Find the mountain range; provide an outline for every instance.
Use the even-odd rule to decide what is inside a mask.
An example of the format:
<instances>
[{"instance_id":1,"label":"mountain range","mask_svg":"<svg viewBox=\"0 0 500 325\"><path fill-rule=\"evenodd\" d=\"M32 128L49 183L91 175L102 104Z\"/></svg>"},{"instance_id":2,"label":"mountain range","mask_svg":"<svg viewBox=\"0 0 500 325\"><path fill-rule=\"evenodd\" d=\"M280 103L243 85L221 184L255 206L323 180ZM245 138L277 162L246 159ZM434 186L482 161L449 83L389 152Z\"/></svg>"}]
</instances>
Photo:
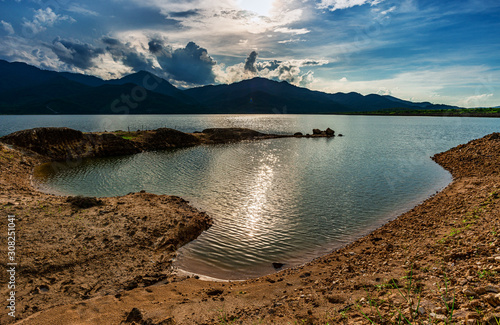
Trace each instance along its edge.
<instances>
[{"instance_id":1,"label":"mountain range","mask_svg":"<svg viewBox=\"0 0 500 325\"><path fill-rule=\"evenodd\" d=\"M80 74L43 70L27 64L0 60L0 114L189 114L241 114L274 113L305 114L366 112L397 108L414 109L444 109L457 107L433 104L428 102L416 103L399 99L394 97L371 94L365 96L355 92L331 94L294 86L285 81L280 82L262 78L254 78L227 85L211 85L183 90L177 88L167 81L148 72L140 71L119 79L105 80L96 77Z\"/></svg>"}]
</instances>

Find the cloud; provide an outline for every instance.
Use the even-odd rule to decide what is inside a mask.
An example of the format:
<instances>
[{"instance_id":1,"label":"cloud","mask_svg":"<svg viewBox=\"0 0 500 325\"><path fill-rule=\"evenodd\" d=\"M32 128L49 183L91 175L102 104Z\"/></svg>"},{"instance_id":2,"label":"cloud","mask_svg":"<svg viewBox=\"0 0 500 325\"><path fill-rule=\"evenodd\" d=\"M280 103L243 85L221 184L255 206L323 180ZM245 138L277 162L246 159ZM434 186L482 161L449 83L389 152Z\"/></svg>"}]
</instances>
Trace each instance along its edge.
<instances>
[{"instance_id":1,"label":"cloud","mask_svg":"<svg viewBox=\"0 0 500 325\"><path fill-rule=\"evenodd\" d=\"M381 2L381 0L321 0L321 2L317 5L318 9L327 9L331 11L346 9L356 6L360 6L366 4L375 5Z\"/></svg>"},{"instance_id":2,"label":"cloud","mask_svg":"<svg viewBox=\"0 0 500 325\"><path fill-rule=\"evenodd\" d=\"M246 60L244 67L245 72L256 73L257 71L255 65L255 64L258 54L256 51L252 51L249 56Z\"/></svg>"},{"instance_id":3,"label":"cloud","mask_svg":"<svg viewBox=\"0 0 500 325\"><path fill-rule=\"evenodd\" d=\"M302 60L293 60L264 62L258 65L259 76L270 79L282 81L286 81L292 84L299 86L306 87L314 82L314 72L310 70L303 72L302 69L307 67L321 66L330 63L326 60L318 60L304 59Z\"/></svg>"},{"instance_id":4,"label":"cloud","mask_svg":"<svg viewBox=\"0 0 500 325\"><path fill-rule=\"evenodd\" d=\"M11 35L15 33L13 26L9 23L2 20L0 22L2 26L7 33Z\"/></svg>"},{"instance_id":5,"label":"cloud","mask_svg":"<svg viewBox=\"0 0 500 325\"><path fill-rule=\"evenodd\" d=\"M284 33L288 34L301 35L306 34L310 32L309 30L304 28L300 29L291 29L286 27L282 27L274 30L274 32Z\"/></svg>"},{"instance_id":6,"label":"cloud","mask_svg":"<svg viewBox=\"0 0 500 325\"><path fill-rule=\"evenodd\" d=\"M93 46L76 41L64 40L60 38L56 38L50 47L60 60L65 63L79 68L84 70L92 67L96 64L92 60L96 58L105 52L101 49L94 48Z\"/></svg>"},{"instance_id":7,"label":"cloud","mask_svg":"<svg viewBox=\"0 0 500 325\"><path fill-rule=\"evenodd\" d=\"M165 50L163 43L163 41L158 39L153 39L148 42L148 48L151 53L156 54L163 53Z\"/></svg>"},{"instance_id":8,"label":"cloud","mask_svg":"<svg viewBox=\"0 0 500 325\"><path fill-rule=\"evenodd\" d=\"M186 46L174 50L171 45L166 44L165 40L160 37L146 37L139 39L131 37L125 42L117 38L107 36L100 39L101 49L88 44L56 38L48 47L58 56L59 60L67 64L69 69L77 68L103 77L121 77L120 73L129 73L143 70L152 72L175 83L190 86L213 83L215 82L215 75L213 71L216 61L208 55L208 51L193 42L189 42ZM105 71L110 70L111 74Z\"/></svg>"},{"instance_id":9,"label":"cloud","mask_svg":"<svg viewBox=\"0 0 500 325\"><path fill-rule=\"evenodd\" d=\"M25 19L22 25L25 32L29 33L34 35L46 30L48 26L51 27L58 22L63 21L76 22L72 17L65 15L58 15L49 7L44 10L40 9L36 10L34 15L33 20L29 21Z\"/></svg>"},{"instance_id":10,"label":"cloud","mask_svg":"<svg viewBox=\"0 0 500 325\"><path fill-rule=\"evenodd\" d=\"M387 94L403 99L417 102L430 101L436 103L445 103L462 107L489 106L496 106L494 90L498 88L498 80L493 78L494 72L485 66L462 66L440 67L430 66L425 68L421 68L397 73L390 77L374 79L369 77L365 80L359 78L343 78L339 80L316 78L311 86L312 89L330 93L343 92L358 92L365 95L374 93ZM472 92L467 95L466 90Z\"/></svg>"},{"instance_id":11,"label":"cloud","mask_svg":"<svg viewBox=\"0 0 500 325\"><path fill-rule=\"evenodd\" d=\"M306 17L306 11L310 5L301 0L280 0L268 1L273 3L273 8L268 15L260 15L242 6L239 0L206 1L198 0L179 1L175 0L132 0L139 5L149 7L160 11L165 18L177 21L175 33L164 32L171 42L178 44L185 44L190 41L197 40L203 41L203 46L210 49L212 55L224 55L235 50L240 51L242 45L237 41L242 40L248 40L248 49L261 48L268 44L267 34L282 33L294 35L306 34L309 30L299 25Z\"/></svg>"},{"instance_id":12,"label":"cloud","mask_svg":"<svg viewBox=\"0 0 500 325\"><path fill-rule=\"evenodd\" d=\"M161 56L157 56L158 62L163 70L167 72L171 77L177 80L195 84L207 84L214 83L215 79L215 75L212 68L216 65L216 61L208 55L208 51L193 42L189 42L184 48L179 48L170 53L164 51ZM158 49L159 43L155 44L155 49Z\"/></svg>"},{"instance_id":13,"label":"cloud","mask_svg":"<svg viewBox=\"0 0 500 325\"><path fill-rule=\"evenodd\" d=\"M147 57L145 53L142 53L137 50L136 47L129 43L124 43L119 40L115 38L109 37L104 37L101 41L105 46L105 50L110 53L114 60L122 63L126 66L130 67L134 71L149 70L153 65L152 58Z\"/></svg>"},{"instance_id":14,"label":"cloud","mask_svg":"<svg viewBox=\"0 0 500 325\"><path fill-rule=\"evenodd\" d=\"M492 93L488 93L490 94L483 94L471 96L468 97L463 100L464 104L464 106L469 107L477 107L483 105L489 98L493 97L494 94Z\"/></svg>"},{"instance_id":15,"label":"cloud","mask_svg":"<svg viewBox=\"0 0 500 325\"><path fill-rule=\"evenodd\" d=\"M11 36L0 37L0 57L6 60L11 61L25 62L25 63L46 69L53 70L60 70L61 62L51 50L46 50L44 46L35 40L35 41L13 35Z\"/></svg>"},{"instance_id":16,"label":"cloud","mask_svg":"<svg viewBox=\"0 0 500 325\"><path fill-rule=\"evenodd\" d=\"M286 81L295 85L305 87L314 82L314 73L310 70L303 72L301 68L325 65L329 62L325 60L312 60L310 59L281 61L277 60L269 60L257 61L257 52L252 51L245 62L226 67L222 65L217 65L214 69L216 76L216 81L222 83L232 83L251 78L258 77L266 78L278 81Z\"/></svg>"},{"instance_id":17,"label":"cloud","mask_svg":"<svg viewBox=\"0 0 500 325\"><path fill-rule=\"evenodd\" d=\"M95 11L85 8L81 5L74 3L73 3L65 10L72 12L83 15L90 16L99 16L99 13Z\"/></svg>"},{"instance_id":18,"label":"cloud","mask_svg":"<svg viewBox=\"0 0 500 325\"><path fill-rule=\"evenodd\" d=\"M300 39L290 39L279 41L277 42L280 44L284 44L295 43L305 41L303 40L299 38Z\"/></svg>"},{"instance_id":19,"label":"cloud","mask_svg":"<svg viewBox=\"0 0 500 325\"><path fill-rule=\"evenodd\" d=\"M168 14L169 18L187 18L199 15L199 10L196 10L193 9L189 10L174 12L169 12Z\"/></svg>"}]
</instances>

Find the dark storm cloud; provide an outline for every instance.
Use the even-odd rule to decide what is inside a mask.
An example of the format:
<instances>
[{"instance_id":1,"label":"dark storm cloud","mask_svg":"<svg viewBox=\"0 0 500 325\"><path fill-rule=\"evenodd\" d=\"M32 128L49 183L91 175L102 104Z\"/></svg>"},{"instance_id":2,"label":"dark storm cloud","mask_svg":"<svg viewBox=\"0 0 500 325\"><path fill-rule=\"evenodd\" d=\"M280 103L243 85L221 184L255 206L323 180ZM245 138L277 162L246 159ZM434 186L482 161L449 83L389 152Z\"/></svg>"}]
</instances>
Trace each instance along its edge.
<instances>
[{"instance_id":1,"label":"dark storm cloud","mask_svg":"<svg viewBox=\"0 0 500 325\"><path fill-rule=\"evenodd\" d=\"M104 37L102 41L106 47L106 51L110 53L115 61L121 61L125 65L131 67L134 71L147 70L151 68L152 62L142 54L140 53L134 48L128 44L122 42L116 39L108 37Z\"/></svg>"},{"instance_id":2,"label":"dark storm cloud","mask_svg":"<svg viewBox=\"0 0 500 325\"><path fill-rule=\"evenodd\" d=\"M273 71L279 68L279 67L282 62L277 60L273 60L269 61L259 62L256 66L257 70L262 71L260 70L268 69L269 71Z\"/></svg>"},{"instance_id":3,"label":"dark storm cloud","mask_svg":"<svg viewBox=\"0 0 500 325\"><path fill-rule=\"evenodd\" d=\"M103 43L110 46L117 46L121 45L121 42L119 40L107 37L104 37L102 40Z\"/></svg>"},{"instance_id":4,"label":"dark storm cloud","mask_svg":"<svg viewBox=\"0 0 500 325\"><path fill-rule=\"evenodd\" d=\"M256 73L257 71L255 64L258 54L256 51L252 51L249 56L246 60L244 68L245 72L249 72Z\"/></svg>"},{"instance_id":5,"label":"dark storm cloud","mask_svg":"<svg viewBox=\"0 0 500 325\"><path fill-rule=\"evenodd\" d=\"M216 64L215 60L209 56L207 50L199 46L193 42L189 42L185 48L181 48L174 50L169 56L164 50L162 56L157 55L157 59L162 68L174 79L196 84L202 84L213 83L215 79L213 68ZM155 43L154 49L158 49L159 44Z\"/></svg>"},{"instance_id":6,"label":"dark storm cloud","mask_svg":"<svg viewBox=\"0 0 500 325\"><path fill-rule=\"evenodd\" d=\"M95 65L93 59L104 52L102 49L96 48L91 45L83 43L76 41L64 40L58 37L53 42L50 46L49 46L61 61L70 65L83 69L87 69L92 67Z\"/></svg>"},{"instance_id":7,"label":"dark storm cloud","mask_svg":"<svg viewBox=\"0 0 500 325\"><path fill-rule=\"evenodd\" d=\"M149 51L154 54L159 53L161 53L163 50L163 42L159 40L154 40L154 39L148 42Z\"/></svg>"},{"instance_id":8,"label":"dark storm cloud","mask_svg":"<svg viewBox=\"0 0 500 325\"><path fill-rule=\"evenodd\" d=\"M200 14L200 10L190 10L186 11L174 12L169 12L168 15L169 17L174 18L187 18L199 15Z\"/></svg>"}]
</instances>

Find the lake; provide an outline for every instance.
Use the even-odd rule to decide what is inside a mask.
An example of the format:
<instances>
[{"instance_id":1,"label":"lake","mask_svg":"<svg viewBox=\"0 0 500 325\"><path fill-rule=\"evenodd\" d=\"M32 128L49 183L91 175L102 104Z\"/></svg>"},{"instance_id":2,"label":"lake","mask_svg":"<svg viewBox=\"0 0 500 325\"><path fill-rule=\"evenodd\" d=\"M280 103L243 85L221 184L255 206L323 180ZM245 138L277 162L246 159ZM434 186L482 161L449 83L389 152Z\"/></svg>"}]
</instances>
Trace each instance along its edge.
<instances>
[{"instance_id":1,"label":"lake","mask_svg":"<svg viewBox=\"0 0 500 325\"><path fill-rule=\"evenodd\" d=\"M160 127L169 127L188 132L200 131L209 127L246 127L266 133L310 133L313 128L331 128L345 137L306 139L288 138L142 153L131 156L78 161L69 168L46 173L37 180L42 190L57 194L97 196L115 196L143 190L153 193L181 196L214 218L214 225L196 240L181 248L175 266L182 270L220 279L245 279L273 272L272 262L284 263L287 267L302 264L356 239L416 205L443 188L451 181L451 175L429 158L435 154L499 130L499 120L484 118L345 116L328 115L276 115L81 116L0 116L0 136L17 130L41 126L65 126L85 131L154 129Z\"/></svg>"}]
</instances>

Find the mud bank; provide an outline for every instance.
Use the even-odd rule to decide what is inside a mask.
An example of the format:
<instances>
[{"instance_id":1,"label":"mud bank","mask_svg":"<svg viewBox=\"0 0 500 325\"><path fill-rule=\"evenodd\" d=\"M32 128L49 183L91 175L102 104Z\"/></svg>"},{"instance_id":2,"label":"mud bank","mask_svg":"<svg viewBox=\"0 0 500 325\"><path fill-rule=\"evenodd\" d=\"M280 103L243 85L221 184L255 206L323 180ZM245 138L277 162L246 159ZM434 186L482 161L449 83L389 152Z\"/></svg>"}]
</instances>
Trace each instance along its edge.
<instances>
[{"instance_id":1,"label":"mud bank","mask_svg":"<svg viewBox=\"0 0 500 325\"><path fill-rule=\"evenodd\" d=\"M45 127L18 131L0 138L0 142L7 144L42 155L45 159L56 160L71 160L95 157L106 157L133 154L144 151L154 151L175 148L189 147L204 144L220 144L233 142L291 137L335 137L335 131L328 128L325 132L315 128L312 134L303 135L300 131L292 135L267 134L244 128L213 128L194 133L185 133L174 129L162 128L156 130L128 132L122 131L90 133L86 133L68 128Z\"/></svg>"}]
</instances>

